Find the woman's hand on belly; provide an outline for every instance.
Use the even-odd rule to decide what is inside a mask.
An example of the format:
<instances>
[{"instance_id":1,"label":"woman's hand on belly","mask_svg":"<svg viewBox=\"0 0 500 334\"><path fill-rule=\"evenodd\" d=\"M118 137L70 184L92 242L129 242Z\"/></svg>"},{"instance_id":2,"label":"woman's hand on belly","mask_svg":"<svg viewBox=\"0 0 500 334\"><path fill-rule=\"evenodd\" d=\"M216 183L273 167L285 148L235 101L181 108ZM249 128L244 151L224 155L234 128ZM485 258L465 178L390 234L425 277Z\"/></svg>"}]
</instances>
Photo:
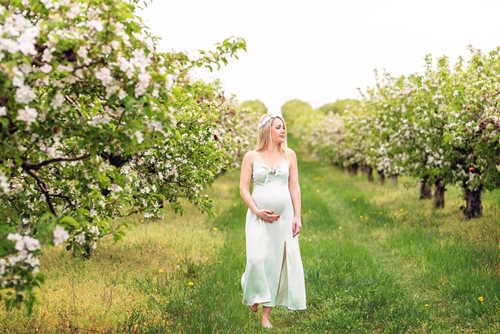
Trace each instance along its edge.
<instances>
[{"instance_id":1,"label":"woman's hand on belly","mask_svg":"<svg viewBox=\"0 0 500 334\"><path fill-rule=\"evenodd\" d=\"M280 216L273 211L272 210L264 209L259 209L255 214L257 217L269 223L272 223L280 218Z\"/></svg>"}]
</instances>

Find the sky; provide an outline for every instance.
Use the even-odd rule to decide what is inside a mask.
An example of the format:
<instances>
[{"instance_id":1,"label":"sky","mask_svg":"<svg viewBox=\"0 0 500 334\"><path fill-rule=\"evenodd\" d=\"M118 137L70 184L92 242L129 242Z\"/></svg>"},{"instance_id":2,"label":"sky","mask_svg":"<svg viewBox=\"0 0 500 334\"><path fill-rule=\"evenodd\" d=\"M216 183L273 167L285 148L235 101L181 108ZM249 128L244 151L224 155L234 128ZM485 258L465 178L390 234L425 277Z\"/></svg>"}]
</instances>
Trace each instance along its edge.
<instances>
[{"instance_id":1,"label":"sky","mask_svg":"<svg viewBox=\"0 0 500 334\"><path fill-rule=\"evenodd\" d=\"M203 71L196 74L199 78L209 81L219 77L227 96L234 94L239 102L258 99L265 103L270 112L278 112L285 101L297 98L310 103L314 109L338 99L359 98L358 88L365 89L374 85L374 70L387 71L394 75L408 74L423 71L425 54L431 54L436 58L446 54L453 62L459 55L466 56L468 44L487 52L500 46L500 0L329 0L153 0L146 8L138 13L153 33L161 38L159 45L161 51L185 51L195 57L200 49L207 50L214 49L214 45L231 36L243 37L247 43L247 52L239 52L239 60L232 59L227 66L216 72Z\"/></svg>"}]
</instances>

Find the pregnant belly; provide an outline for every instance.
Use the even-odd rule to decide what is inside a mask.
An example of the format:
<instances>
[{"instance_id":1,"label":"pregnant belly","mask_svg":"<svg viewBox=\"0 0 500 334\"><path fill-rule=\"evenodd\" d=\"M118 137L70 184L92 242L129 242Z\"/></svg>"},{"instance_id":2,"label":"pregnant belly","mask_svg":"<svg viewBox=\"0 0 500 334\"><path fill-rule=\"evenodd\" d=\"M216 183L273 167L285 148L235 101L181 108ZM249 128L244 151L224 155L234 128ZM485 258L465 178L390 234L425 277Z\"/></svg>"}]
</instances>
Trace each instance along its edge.
<instances>
[{"instance_id":1,"label":"pregnant belly","mask_svg":"<svg viewBox=\"0 0 500 334\"><path fill-rule=\"evenodd\" d=\"M285 209L291 202L290 195L287 188L281 187L277 189L255 189L252 195L259 209L268 209L273 211L278 214L282 214Z\"/></svg>"}]
</instances>

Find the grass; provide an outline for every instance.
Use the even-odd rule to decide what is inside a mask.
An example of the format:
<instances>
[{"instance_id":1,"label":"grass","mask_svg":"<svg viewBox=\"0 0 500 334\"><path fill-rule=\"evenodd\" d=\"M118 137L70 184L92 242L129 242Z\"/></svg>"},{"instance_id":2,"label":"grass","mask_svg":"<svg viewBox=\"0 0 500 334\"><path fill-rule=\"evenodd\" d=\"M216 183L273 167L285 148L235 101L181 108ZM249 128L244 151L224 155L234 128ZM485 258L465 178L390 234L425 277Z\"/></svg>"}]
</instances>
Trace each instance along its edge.
<instances>
[{"instance_id":1,"label":"grass","mask_svg":"<svg viewBox=\"0 0 500 334\"><path fill-rule=\"evenodd\" d=\"M352 176L299 154L304 227L300 243L305 272L308 309L301 313L278 308L273 311L272 318L276 333L494 333L500 332L500 191L486 193L484 197L484 216L474 220L463 220L459 207L462 203L460 189L449 186L446 196L446 209L434 211L430 201L418 201L418 186L404 177L396 184L388 182L383 186L367 182L363 175ZM258 315L250 313L241 303L242 296L239 281L245 265L244 219L246 208L238 193L238 174L234 173L221 177L211 189L217 200L217 217L210 219L190 208L182 218L167 214L168 220L134 227L118 244L104 239L95 258L87 261L72 258L60 248L52 248L45 253L42 260L48 282L37 292L38 298L32 318L27 318L22 310L0 311L0 327L2 332L81 333L254 333L263 332L258 323Z\"/></svg>"}]
</instances>

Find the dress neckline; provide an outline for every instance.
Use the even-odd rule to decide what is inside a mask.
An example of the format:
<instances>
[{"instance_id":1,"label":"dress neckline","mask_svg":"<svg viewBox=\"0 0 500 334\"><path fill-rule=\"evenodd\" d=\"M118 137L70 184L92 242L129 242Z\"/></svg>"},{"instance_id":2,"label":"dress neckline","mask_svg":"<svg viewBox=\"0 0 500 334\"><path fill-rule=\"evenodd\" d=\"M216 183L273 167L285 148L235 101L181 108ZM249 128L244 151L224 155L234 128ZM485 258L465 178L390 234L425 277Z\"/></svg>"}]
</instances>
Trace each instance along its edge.
<instances>
[{"instance_id":1,"label":"dress neckline","mask_svg":"<svg viewBox=\"0 0 500 334\"><path fill-rule=\"evenodd\" d=\"M254 163L258 163L262 165L264 167L269 170L271 170L275 169L285 162L289 162L286 159L281 161L272 168L270 168L264 163L258 160L254 160Z\"/></svg>"}]
</instances>

